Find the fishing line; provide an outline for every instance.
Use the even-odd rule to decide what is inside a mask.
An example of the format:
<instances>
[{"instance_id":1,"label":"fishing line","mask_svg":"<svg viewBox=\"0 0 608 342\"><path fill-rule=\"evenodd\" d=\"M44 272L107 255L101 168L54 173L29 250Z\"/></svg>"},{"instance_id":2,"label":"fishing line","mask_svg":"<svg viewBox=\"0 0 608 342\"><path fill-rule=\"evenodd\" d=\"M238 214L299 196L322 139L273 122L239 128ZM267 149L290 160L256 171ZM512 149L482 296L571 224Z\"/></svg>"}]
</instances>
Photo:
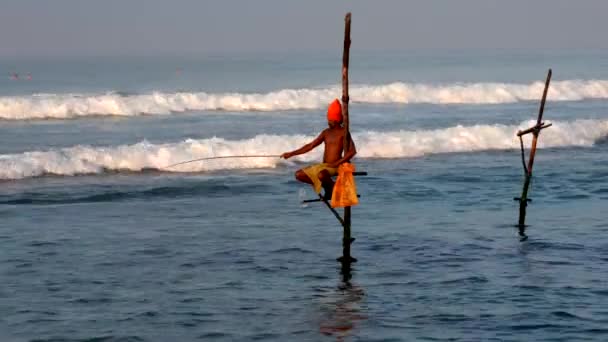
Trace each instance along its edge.
<instances>
[{"instance_id":1,"label":"fishing line","mask_svg":"<svg viewBox=\"0 0 608 342\"><path fill-rule=\"evenodd\" d=\"M250 158L277 157L281 157L281 155L234 155L230 156L223 156L207 157L190 160L177 163L166 166L163 168L170 168L175 166L189 163L198 161L209 160L217 159L238 158Z\"/></svg>"}]
</instances>

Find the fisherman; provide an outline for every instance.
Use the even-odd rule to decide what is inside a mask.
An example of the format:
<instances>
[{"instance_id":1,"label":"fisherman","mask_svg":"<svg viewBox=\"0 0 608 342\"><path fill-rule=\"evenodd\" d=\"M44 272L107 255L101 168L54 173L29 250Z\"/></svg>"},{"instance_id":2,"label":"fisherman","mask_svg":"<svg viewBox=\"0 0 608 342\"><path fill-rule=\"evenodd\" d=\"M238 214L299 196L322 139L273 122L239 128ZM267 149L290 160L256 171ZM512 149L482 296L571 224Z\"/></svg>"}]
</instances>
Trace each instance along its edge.
<instances>
[{"instance_id":1,"label":"fisherman","mask_svg":"<svg viewBox=\"0 0 608 342\"><path fill-rule=\"evenodd\" d=\"M298 181L311 184L316 192L320 194L321 186L324 190L324 199L330 200L334 183L331 177L337 175L338 167L341 164L349 161L355 156L356 152L355 145L349 133L349 139L350 143L348 148L344 148L344 137L346 130L342 125L343 120L342 115L342 106L339 100L335 99L328 107L327 116L328 124L329 128L324 129L313 141L293 151L282 153L281 158L288 159L294 156L306 153L323 143L325 144L324 154L322 163L312 165L296 171L295 177Z\"/></svg>"}]
</instances>

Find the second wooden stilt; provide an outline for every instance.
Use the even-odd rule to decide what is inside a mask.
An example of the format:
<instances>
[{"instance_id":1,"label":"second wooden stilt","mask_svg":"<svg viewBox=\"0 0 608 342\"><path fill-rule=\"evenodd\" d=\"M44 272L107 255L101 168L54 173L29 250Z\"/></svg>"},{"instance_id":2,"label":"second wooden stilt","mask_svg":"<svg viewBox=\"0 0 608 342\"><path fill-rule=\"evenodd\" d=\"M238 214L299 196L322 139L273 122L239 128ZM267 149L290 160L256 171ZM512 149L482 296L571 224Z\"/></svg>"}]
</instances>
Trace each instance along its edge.
<instances>
[{"instance_id":1,"label":"second wooden stilt","mask_svg":"<svg viewBox=\"0 0 608 342\"><path fill-rule=\"evenodd\" d=\"M522 158L522 162L524 170L525 178L521 197L519 197L513 199L520 202L518 224L520 239L522 242L528 238L525 232L526 225L525 224L526 210L528 203L532 201L528 197L528 193L532 177L532 172L537 146L538 138L541 131L543 129L551 126L551 124L544 124L542 121L545 103L552 74L552 72L549 68L543 93L536 125L523 131L519 131L517 134L520 140ZM526 167L525 155L522 136L530 133L533 133L533 138L528 163Z\"/></svg>"}]
</instances>

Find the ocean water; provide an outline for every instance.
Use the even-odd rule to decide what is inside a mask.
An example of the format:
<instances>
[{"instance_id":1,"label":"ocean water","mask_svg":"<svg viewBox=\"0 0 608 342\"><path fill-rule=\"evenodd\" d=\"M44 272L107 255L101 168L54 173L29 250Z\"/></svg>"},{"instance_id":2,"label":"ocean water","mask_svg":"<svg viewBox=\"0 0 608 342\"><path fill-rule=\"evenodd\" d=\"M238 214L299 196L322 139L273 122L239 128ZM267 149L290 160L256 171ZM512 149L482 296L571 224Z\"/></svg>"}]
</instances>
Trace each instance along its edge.
<instances>
[{"instance_id":1,"label":"ocean water","mask_svg":"<svg viewBox=\"0 0 608 342\"><path fill-rule=\"evenodd\" d=\"M310 188L293 180L295 170L322 158L322 148L286 161L273 157L206 160L168 168L171 164L198 158L238 155L277 155L307 143L326 126L324 111L330 100L340 96L340 52L192 57L33 59L0 61L0 203L0 341L606 341L608 337L608 221L608 51L459 51L359 52L353 44L351 55L351 131L357 147L356 168L369 174L356 180L361 203L352 209L355 263L347 280L335 259L341 254L342 227L321 203L301 204L302 200L316 197ZM544 116L553 125L540 134L527 218L529 240L520 243L517 234L518 205L512 198L521 195L523 176L517 131L534 125L548 67L554 70Z\"/></svg>"}]
</instances>

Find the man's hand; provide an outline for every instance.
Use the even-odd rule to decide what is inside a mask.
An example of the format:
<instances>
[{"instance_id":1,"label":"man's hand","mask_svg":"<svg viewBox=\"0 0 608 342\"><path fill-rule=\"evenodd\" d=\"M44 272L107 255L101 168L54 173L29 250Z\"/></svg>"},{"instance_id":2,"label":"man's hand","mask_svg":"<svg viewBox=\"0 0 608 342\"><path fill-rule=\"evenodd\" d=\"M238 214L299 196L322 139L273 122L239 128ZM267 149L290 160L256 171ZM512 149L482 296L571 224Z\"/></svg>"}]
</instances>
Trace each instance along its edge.
<instances>
[{"instance_id":1,"label":"man's hand","mask_svg":"<svg viewBox=\"0 0 608 342\"><path fill-rule=\"evenodd\" d=\"M283 153L280 157L280 158L287 159L288 159L293 156L290 152L287 152Z\"/></svg>"}]
</instances>

